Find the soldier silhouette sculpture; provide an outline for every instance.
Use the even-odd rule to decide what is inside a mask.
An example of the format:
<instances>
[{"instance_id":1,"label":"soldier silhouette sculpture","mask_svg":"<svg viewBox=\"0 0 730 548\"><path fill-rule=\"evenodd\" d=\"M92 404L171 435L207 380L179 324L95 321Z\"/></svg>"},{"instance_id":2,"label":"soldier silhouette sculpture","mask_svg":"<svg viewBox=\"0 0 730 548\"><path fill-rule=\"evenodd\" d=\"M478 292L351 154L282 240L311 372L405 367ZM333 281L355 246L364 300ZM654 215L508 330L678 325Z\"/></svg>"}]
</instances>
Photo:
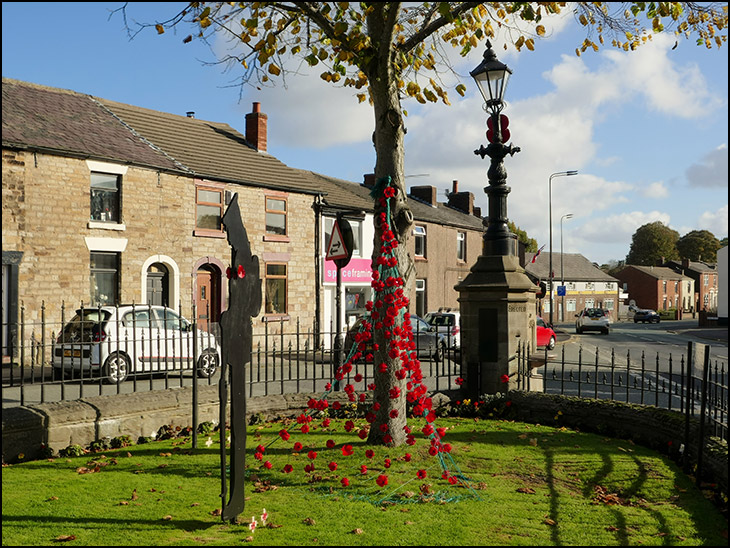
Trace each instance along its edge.
<instances>
[{"instance_id":1,"label":"soldier silhouette sculpture","mask_svg":"<svg viewBox=\"0 0 730 548\"><path fill-rule=\"evenodd\" d=\"M243 225L238 204L238 194L234 195L222 219L231 249L231 265L227 271L228 281L228 308L221 316L221 377L219 386L221 451L222 517L224 521L234 521L244 509L244 485L246 438L246 363L250 360L252 348L252 317L258 315L261 307L261 286L258 257L252 255L246 230ZM228 501L225 427L227 416L228 389L229 383L231 404L230 419L231 441L230 468L230 495Z\"/></svg>"}]
</instances>

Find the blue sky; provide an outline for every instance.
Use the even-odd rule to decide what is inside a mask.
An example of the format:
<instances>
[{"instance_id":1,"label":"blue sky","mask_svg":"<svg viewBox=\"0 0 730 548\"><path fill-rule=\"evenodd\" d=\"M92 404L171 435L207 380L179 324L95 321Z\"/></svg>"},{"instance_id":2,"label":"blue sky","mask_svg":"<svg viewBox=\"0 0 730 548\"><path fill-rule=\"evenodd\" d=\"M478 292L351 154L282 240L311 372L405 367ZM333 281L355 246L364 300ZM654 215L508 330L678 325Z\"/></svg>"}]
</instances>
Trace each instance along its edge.
<instances>
[{"instance_id":1,"label":"blue sky","mask_svg":"<svg viewBox=\"0 0 730 548\"><path fill-rule=\"evenodd\" d=\"M650 44L630 53L607 49L576 56L574 51L585 35L568 11L547 23L549 38L537 41L535 52L496 49L498 55L513 71L506 96L512 141L522 152L505 159L509 184L508 217L542 245L549 244L548 210L552 201L553 251L560 252L561 218L565 252L580 253L598 264L626 258L635 229L658 219L683 235L694 229L710 229L719 239L728 235L728 103L727 47L709 50L680 37L676 49L674 35L658 36ZM6 77L89 94L142 107L178 114L194 111L197 118L226 123L244 133L244 116L257 100L268 117L268 152L292 167L311 170L357 182L374 168L375 156L371 142L373 115L366 103L359 105L352 90L327 85L315 74L299 76L273 88L238 87L237 73L211 63L224 44L181 43L189 29L158 35L151 30L129 39L120 16L109 14L122 3L6 3L2 3L2 74ZM405 163L408 185L434 185L442 201L456 179L460 190L471 190L485 213L488 159L482 160L472 152L485 142L486 118L469 72L481 61L482 47L463 59L455 58L455 68L468 90L465 99L451 91L451 107L405 101L407 134ZM151 23L172 14L177 3L131 3L128 9L129 18ZM578 176L553 178L551 201L548 195L549 174L578 169Z\"/></svg>"}]
</instances>

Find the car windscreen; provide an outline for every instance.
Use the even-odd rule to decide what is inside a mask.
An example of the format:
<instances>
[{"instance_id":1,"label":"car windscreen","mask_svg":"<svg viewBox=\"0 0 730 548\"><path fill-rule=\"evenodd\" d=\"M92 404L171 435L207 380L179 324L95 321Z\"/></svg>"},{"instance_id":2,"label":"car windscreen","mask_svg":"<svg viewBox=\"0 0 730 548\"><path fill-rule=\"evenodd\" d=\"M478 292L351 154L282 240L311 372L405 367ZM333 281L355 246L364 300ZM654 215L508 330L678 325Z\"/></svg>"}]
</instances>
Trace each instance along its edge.
<instances>
[{"instance_id":1,"label":"car windscreen","mask_svg":"<svg viewBox=\"0 0 730 548\"><path fill-rule=\"evenodd\" d=\"M80 342L85 343L94 342L95 338L98 340L101 324L105 322L111 315L108 311L96 309L84 309L77 311L76 315L65 325L58 340L60 342Z\"/></svg>"}]
</instances>

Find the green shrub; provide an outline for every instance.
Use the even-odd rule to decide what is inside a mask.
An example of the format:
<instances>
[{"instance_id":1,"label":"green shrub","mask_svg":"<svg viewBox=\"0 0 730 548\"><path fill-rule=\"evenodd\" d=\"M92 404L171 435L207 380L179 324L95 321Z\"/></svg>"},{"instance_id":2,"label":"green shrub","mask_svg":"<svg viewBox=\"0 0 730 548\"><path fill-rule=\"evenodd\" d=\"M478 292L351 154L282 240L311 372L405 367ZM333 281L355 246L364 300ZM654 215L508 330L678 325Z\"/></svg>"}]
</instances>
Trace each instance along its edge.
<instances>
[{"instance_id":1,"label":"green shrub","mask_svg":"<svg viewBox=\"0 0 730 548\"><path fill-rule=\"evenodd\" d=\"M115 437L111 441L111 448L119 448L126 447L132 445L132 441L130 435L124 435Z\"/></svg>"},{"instance_id":2,"label":"green shrub","mask_svg":"<svg viewBox=\"0 0 730 548\"><path fill-rule=\"evenodd\" d=\"M77 444L72 444L64 448L59 451L59 456L68 458L69 457L75 457L83 455L86 453L85 449L81 446Z\"/></svg>"}]
</instances>

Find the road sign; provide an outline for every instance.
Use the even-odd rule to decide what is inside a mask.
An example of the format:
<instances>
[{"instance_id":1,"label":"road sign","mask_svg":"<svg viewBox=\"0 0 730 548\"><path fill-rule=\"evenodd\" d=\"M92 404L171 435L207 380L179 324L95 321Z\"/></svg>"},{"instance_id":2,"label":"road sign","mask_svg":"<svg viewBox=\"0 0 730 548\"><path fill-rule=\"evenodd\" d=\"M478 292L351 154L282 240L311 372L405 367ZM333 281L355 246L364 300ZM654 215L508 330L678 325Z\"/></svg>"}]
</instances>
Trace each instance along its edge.
<instances>
[{"instance_id":1,"label":"road sign","mask_svg":"<svg viewBox=\"0 0 730 548\"><path fill-rule=\"evenodd\" d=\"M562 285L557 287L557 295L560 296L565 296L566 294L566 286Z\"/></svg>"},{"instance_id":2,"label":"road sign","mask_svg":"<svg viewBox=\"0 0 730 548\"><path fill-rule=\"evenodd\" d=\"M335 220L328 244L327 243L326 260L333 260L338 268L343 268L348 264L352 255L353 247L353 237L351 227L347 219L339 218Z\"/></svg>"}]
</instances>

